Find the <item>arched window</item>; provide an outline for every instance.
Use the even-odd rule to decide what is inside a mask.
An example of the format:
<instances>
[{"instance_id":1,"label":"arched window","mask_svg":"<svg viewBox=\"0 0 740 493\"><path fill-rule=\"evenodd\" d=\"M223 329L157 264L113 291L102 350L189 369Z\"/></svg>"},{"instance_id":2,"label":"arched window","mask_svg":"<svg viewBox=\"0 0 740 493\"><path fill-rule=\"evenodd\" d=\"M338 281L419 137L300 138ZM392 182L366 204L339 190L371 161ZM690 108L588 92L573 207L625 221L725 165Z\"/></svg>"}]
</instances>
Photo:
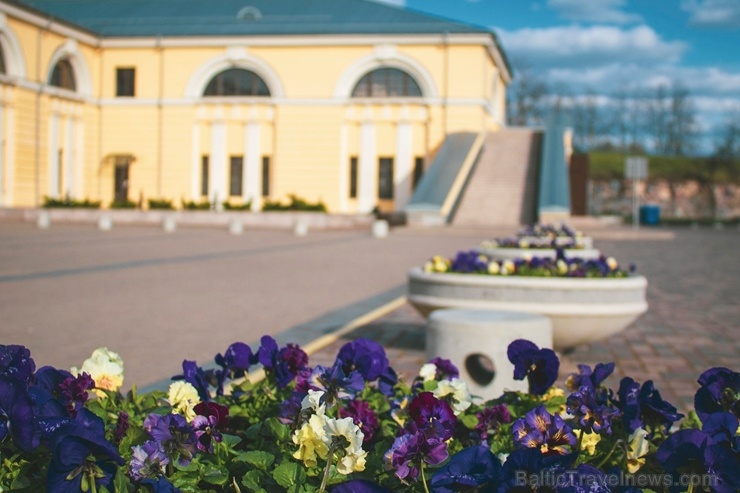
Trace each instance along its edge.
<instances>
[{"instance_id":1,"label":"arched window","mask_svg":"<svg viewBox=\"0 0 740 493\"><path fill-rule=\"evenodd\" d=\"M72 66L69 60L65 58L57 62L53 69L50 81L50 85L74 91L76 90L76 85L74 71Z\"/></svg>"},{"instance_id":2,"label":"arched window","mask_svg":"<svg viewBox=\"0 0 740 493\"><path fill-rule=\"evenodd\" d=\"M420 87L414 78L402 70L394 68L379 68L364 75L356 85L352 92L352 97L363 98L406 97L421 97L422 93Z\"/></svg>"},{"instance_id":3,"label":"arched window","mask_svg":"<svg viewBox=\"0 0 740 493\"><path fill-rule=\"evenodd\" d=\"M4 53L4 49L1 43L0 46L0 74L7 74L6 67Z\"/></svg>"},{"instance_id":4,"label":"arched window","mask_svg":"<svg viewBox=\"0 0 740 493\"><path fill-rule=\"evenodd\" d=\"M270 97L270 92L264 81L255 73L245 69L235 68L230 68L219 73L210 80L204 92L204 96L209 97L236 96L249 96Z\"/></svg>"}]
</instances>

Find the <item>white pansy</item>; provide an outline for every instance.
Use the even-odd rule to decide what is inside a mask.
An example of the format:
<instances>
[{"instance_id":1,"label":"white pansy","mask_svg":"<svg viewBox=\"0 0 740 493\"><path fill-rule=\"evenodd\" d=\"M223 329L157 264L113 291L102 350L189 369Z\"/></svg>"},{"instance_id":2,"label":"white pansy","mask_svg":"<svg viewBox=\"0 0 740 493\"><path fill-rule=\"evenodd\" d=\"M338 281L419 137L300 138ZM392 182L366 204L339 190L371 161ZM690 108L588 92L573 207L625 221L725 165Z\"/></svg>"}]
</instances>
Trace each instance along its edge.
<instances>
[{"instance_id":1,"label":"white pansy","mask_svg":"<svg viewBox=\"0 0 740 493\"><path fill-rule=\"evenodd\" d=\"M123 383L124 375L123 360L118 354L103 347L97 349L92 353L91 357L84 361L80 369L72 368L71 373L78 375L83 372L87 373L91 376L95 383L96 388L114 391L119 389ZM97 390L96 394L100 396L105 395Z\"/></svg>"},{"instance_id":2,"label":"white pansy","mask_svg":"<svg viewBox=\"0 0 740 493\"><path fill-rule=\"evenodd\" d=\"M353 421L351 417L336 419L326 418L324 423L325 437L325 442L329 448L332 442L339 437L343 437L347 445L342 449L343 456L336 465L338 473L347 474L364 470L367 452L362 449L362 444L364 439L364 435L360 429Z\"/></svg>"},{"instance_id":3,"label":"white pansy","mask_svg":"<svg viewBox=\"0 0 740 493\"><path fill-rule=\"evenodd\" d=\"M515 272L515 265L513 261L509 260L505 260L502 265L501 273L505 275L512 274Z\"/></svg>"},{"instance_id":4,"label":"white pansy","mask_svg":"<svg viewBox=\"0 0 740 493\"><path fill-rule=\"evenodd\" d=\"M168 397L168 401L173 409L173 413L178 413L183 415L189 423L196 415L194 408L200 401L197 389L191 384L185 381L176 381L169 386Z\"/></svg>"},{"instance_id":5,"label":"white pansy","mask_svg":"<svg viewBox=\"0 0 740 493\"><path fill-rule=\"evenodd\" d=\"M424 382L435 380L437 372L437 366L432 363L425 363L421 368L419 372L419 376L423 379Z\"/></svg>"},{"instance_id":6,"label":"white pansy","mask_svg":"<svg viewBox=\"0 0 740 493\"><path fill-rule=\"evenodd\" d=\"M316 413L322 415L325 413L325 404L321 404L321 400L325 393L324 391L317 391L310 389L308 391L308 395L303 399L301 404L302 410L311 409Z\"/></svg>"},{"instance_id":7,"label":"white pansy","mask_svg":"<svg viewBox=\"0 0 740 493\"><path fill-rule=\"evenodd\" d=\"M609 257L606 259L606 263L610 270L613 271L617 269L618 268L618 264L617 260L613 257Z\"/></svg>"},{"instance_id":8,"label":"white pansy","mask_svg":"<svg viewBox=\"0 0 740 493\"><path fill-rule=\"evenodd\" d=\"M451 378L453 379L440 381L437 387L433 392L434 396L440 399L444 399L448 395L452 395L452 408L455 415L458 415L465 411L469 406L470 408L472 398L469 391L467 383L463 380L456 378Z\"/></svg>"},{"instance_id":9,"label":"white pansy","mask_svg":"<svg viewBox=\"0 0 740 493\"><path fill-rule=\"evenodd\" d=\"M649 442L646 437L648 433L647 431L641 428L637 428L629 437L629 448L627 451L627 468L630 474L636 473L646 462L645 456L649 453Z\"/></svg>"},{"instance_id":10,"label":"white pansy","mask_svg":"<svg viewBox=\"0 0 740 493\"><path fill-rule=\"evenodd\" d=\"M564 260L560 259L558 259L556 263L556 267L559 274L564 275L568 272L568 265Z\"/></svg>"}]
</instances>

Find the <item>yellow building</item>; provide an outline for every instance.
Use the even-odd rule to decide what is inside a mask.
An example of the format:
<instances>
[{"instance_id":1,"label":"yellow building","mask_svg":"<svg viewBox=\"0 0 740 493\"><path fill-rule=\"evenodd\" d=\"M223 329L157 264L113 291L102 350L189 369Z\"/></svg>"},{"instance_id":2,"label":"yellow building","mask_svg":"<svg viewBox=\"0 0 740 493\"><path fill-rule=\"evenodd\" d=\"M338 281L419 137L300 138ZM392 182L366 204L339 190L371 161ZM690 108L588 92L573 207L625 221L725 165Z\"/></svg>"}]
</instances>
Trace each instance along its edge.
<instances>
[{"instance_id":1,"label":"yellow building","mask_svg":"<svg viewBox=\"0 0 740 493\"><path fill-rule=\"evenodd\" d=\"M293 193L310 201L323 201L331 212L348 213L403 209L425 167L450 133L465 131L480 134L501 128L505 113L505 88L511 77L507 63L492 31L364 0L57 0L0 1L0 205L6 207L40 206L45 197L101 200L105 207L115 200L146 204L147 199L164 199L237 204L252 200L252 210L259 210L264 199L278 200Z\"/></svg>"}]
</instances>

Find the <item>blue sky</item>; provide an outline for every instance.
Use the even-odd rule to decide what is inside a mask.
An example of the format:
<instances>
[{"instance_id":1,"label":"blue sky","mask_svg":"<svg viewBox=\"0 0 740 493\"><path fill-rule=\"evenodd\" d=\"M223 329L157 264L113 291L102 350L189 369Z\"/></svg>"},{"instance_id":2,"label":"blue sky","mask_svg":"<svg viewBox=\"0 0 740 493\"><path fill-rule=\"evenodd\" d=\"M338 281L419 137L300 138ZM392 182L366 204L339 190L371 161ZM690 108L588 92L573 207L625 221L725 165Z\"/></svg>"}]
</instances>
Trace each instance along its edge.
<instances>
[{"instance_id":1,"label":"blue sky","mask_svg":"<svg viewBox=\"0 0 740 493\"><path fill-rule=\"evenodd\" d=\"M672 84L677 81L689 90L698 113L698 122L703 132L713 135L729 116L740 115L740 0L404 0L383 0L388 3L489 28L495 31L514 66L523 65L552 86L566 87L574 94L592 91L603 96L600 100L605 104L618 88L643 89ZM703 143L706 151L711 145L710 138Z\"/></svg>"}]
</instances>

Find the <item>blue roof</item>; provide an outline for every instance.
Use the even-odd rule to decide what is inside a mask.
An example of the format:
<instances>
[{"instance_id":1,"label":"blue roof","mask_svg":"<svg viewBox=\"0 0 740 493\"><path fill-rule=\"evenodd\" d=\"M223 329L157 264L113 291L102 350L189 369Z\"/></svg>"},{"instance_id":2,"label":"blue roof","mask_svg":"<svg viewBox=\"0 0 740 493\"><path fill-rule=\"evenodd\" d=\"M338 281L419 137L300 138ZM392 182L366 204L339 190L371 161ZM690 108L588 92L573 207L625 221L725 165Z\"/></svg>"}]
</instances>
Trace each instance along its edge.
<instances>
[{"instance_id":1,"label":"blue roof","mask_svg":"<svg viewBox=\"0 0 740 493\"><path fill-rule=\"evenodd\" d=\"M11 0L8 2L34 9L104 37L209 36L262 35L381 34L481 33L493 35L491 30L367 0ZM239 18L239 12L246 14Z\"/></svg>"}]
</instances>

